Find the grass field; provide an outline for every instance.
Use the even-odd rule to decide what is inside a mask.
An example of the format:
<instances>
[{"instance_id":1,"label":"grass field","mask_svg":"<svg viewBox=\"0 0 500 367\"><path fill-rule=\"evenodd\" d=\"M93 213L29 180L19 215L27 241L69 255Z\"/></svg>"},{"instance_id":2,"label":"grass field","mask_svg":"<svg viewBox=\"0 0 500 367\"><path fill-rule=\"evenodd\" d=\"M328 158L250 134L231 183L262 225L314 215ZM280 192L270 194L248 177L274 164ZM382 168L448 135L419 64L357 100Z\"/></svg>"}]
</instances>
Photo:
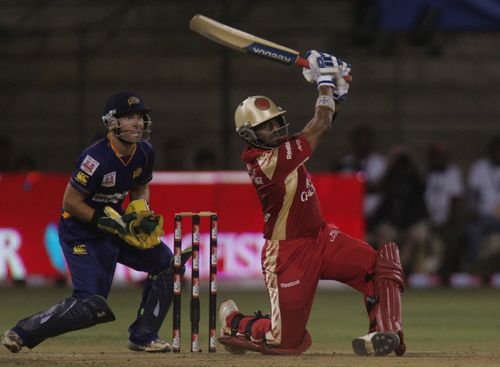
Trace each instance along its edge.
<instances>
[{"instance_id":1,"label":"grass field","mask_svg":"<svg viewBox=\"0 0 500 367\"><path fill-rule=\"evenodd\" d=\"M352 338L364 334L367 327L367 320L360 295L352 291L320 291L317 295L308 326L313 338L313 345L305 355L293 357L264 356L253 353L242 356L228 355L220 345L216 354L207 354L207 309L206 297L202 301L202 353L194 354L189 353L190 328L187 307L183 308L183 353L149 354L133 352L126 349L127 329L135 314L140 294L140 288L126 289L112 289L109 302L117 318L115 322L101 325L48 340L32 350L24 349L19 354L12 354L2 347L0 351L0 367L21 366L72 366L132 366L136 367L173 366L189 367L194 366L248 367L261 366L404 366L413 367L454 366L500 366L500 291L492 289L464 290L438 289L434 290L409 290L404 295L404 323L408 349L405 357L357 357L352 354L350 344ZM19 319L47 307L68 296L69 289L41 288L37 289L1 288L0 293L0 327L2 331L12 326ZM219 299L234 298L244 312L267 308L267 295L263 292L242 293L230 292L220 292ZM171 338L171 313L160 335L165 338ZM183 306L187 306L188 300L184 297Z\"/></svg>"}]
</instances>

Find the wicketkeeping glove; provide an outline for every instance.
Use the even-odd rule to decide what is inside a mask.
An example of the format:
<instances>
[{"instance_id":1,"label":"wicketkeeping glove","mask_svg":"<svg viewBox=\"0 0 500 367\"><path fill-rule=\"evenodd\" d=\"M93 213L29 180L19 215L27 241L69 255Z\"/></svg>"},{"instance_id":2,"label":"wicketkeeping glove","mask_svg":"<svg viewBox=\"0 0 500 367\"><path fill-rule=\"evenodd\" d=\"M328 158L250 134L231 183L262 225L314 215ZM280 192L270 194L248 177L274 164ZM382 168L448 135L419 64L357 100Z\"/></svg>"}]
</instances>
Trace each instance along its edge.
<instances>
[{"instance_id":1,"label":"wicketkeeping glove","mask_svg":"<svg viewBox=\"0 0 500 367\"><path fill-rule=\"evenodd\" d=\"M108 216L98 219L98 227L106 231L117 235L130 245L140 249L149 249L158 245L161 241L160 237L163 235L163 225L164 221L163 216L155 214L147 208L146 202L137 204L138 200L131 202L124 215L122 216L112 208L108 206L104 208L104 213Z\"/></svg>"},{"instance_id":2,"label":"wicketkeeping glove","mask_svg":"<svg viewBox=\"0 0 500 367\"><path fill-rule=\"evenodd\" d=\"M138 199L130 202L125 211L125 214L130 214L135 212L137 214L138 218L134 227L138 229L136 233L139 238L145 235L148 236L152 236L157 235L159 244L159 238L164 234L163 229L163 225L164 221L163 216L155 213L151 211L146 200L142 199Z\"/></svg>"}]
</instances>

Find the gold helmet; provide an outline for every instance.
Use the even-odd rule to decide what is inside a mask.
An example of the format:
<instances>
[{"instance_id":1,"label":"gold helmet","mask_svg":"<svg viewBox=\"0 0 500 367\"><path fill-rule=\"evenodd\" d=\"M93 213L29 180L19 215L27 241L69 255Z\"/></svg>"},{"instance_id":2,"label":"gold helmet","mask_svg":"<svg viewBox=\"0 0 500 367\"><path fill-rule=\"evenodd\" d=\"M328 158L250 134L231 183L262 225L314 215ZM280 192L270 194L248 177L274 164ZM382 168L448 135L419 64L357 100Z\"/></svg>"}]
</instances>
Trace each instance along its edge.
<instances>
[{"instance_id":1,"label":"gold helmet","mask_svg":"<svg viewBox=\"0 0 500 367\"><path fill-rule=\"evenodd\" d=\"M264 96L250 96L240 103L235 112L235 124L237 133L246 141L252 145L261 148L270 149L278 145L283 138L288 135L288 126L283 115L287 112L278 106L270 99ZM259 125L277 119L280 126L263 139L262 137L258 137L254 129Z\"/></svg>"}]
</instances>

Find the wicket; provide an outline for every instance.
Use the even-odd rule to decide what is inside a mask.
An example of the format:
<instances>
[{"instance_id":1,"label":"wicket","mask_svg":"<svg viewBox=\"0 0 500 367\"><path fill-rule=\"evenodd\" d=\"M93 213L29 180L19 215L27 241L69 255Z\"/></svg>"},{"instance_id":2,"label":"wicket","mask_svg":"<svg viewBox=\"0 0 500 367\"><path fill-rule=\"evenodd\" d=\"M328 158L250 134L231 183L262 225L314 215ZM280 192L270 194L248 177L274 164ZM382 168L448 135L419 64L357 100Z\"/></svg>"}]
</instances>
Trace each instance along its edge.
<instances>
[{"instance_id":1,"label":"wicket","mask_svg":"<svg viewBox=\"0 0 500 367\"><path fill-rule=\"evenodd\" d=\"M210 235L209 266L210 270L209 281L209 331L208 348L209 352L216 352L216 318L217 296L217 242L218 220L217 213L211 212L201 212L197 213L189 212L181 212L175 214L174 234L174 290L173 313L173 352L179 353L181 349L181 291L182 269L181 255L182 253L182 217L192 217L192 266L191 289L190 315L191 327L191 352L200 352L199 324L200 320L200 281L199 277L200 255L200 217L210 217Z\"/></svg>"}]
</instances>

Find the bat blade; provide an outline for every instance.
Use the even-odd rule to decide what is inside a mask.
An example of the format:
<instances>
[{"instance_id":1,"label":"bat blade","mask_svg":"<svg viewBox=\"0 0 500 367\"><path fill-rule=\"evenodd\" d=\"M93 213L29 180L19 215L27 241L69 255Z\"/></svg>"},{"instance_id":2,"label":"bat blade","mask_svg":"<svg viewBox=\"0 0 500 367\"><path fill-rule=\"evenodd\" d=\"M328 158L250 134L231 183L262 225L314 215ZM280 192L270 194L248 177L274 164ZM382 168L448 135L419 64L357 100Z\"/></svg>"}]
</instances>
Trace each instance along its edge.
<instances>
[{"instance_id":1,"label":"bat blade","mask_svg":"<svg viewBox=\"0 0 500 367\"><path fill-rule=\"evenodd\" d=\"M298 51L294 50L272 42L223 24L203 15L198 14L192 18L189 25L190 29L213 41L241 52L252 54L277 62L288 65L297 65L303 67L308 67L307 59L301 57Z\"/></svg>"}]
</instances>

